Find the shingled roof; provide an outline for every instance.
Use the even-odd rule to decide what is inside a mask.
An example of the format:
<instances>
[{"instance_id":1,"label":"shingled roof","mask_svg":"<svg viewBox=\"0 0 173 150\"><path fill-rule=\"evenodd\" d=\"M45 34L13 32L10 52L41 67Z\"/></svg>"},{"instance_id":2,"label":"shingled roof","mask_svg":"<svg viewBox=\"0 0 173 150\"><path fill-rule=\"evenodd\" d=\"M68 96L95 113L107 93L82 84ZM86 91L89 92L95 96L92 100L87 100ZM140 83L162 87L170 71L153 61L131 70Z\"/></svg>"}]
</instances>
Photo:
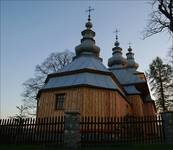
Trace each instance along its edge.
<instances>
[{"instance_id":1,"label":"shingled roof","mask_svg":"<svg viewBox=\"0 0 173 150\"><path fill-rule=\"evenodd\" d=\"M75 58L71 63L60 70L57 72L62 72L73 71L85 68L90 69L97 70L105 72L110 72L102 63L102 59L92 55L93 54L84 53L86 54L83 54Z\"/></svg>"},{"instance_id":2,"label":"shingled roof","mask_svg":"<svg viewBox=\"0 0 173 150\"><path fill-rule=\"evenodd\" d=\"M132 85L132 84L134 85L140 83L145 83L145 81L140 79L139 77L133 74L126 69L125 68L117 69L110 68L109 70L114 74L120 83L120 84L125 85Z\"/></svg>"},{"instance_id":3,"label":"shingled roof","mask_svg":"<svg viewBox=\"0 0 173 150\"><path fill-rule=\"evenodd\" d=\"M88 21L85 26L87 28L83 31L81 33L83 37L80 44L75 48L76 55L71 63L66 66L60 70L56 73L48 75L45 84L39 92L39 93L43 90L55 89L60 88L79 86L89 86L98 88L102 88L110 90L116 90L122 94L125 95L120 84L115 81L115 77L111 71L110 71L103 65L102 60L99 56L100 52L100 48L99 47L95 45L95 39L94 41L95 32L91 29L92 27L91 19L88 19Z\"/></svg>"},{"instance_id":4,"label":"shingled roof","mask_svg":"<svg viewBox=\"0 0 173 150\"><path fill-rule=\"evenodd\" d=\"M104 74L99 74L84 72L86 73L81 73L69 75L64 76L54 77L50 78L48 82L47 82L43 88L43 89L58 88L68 87L72 86L76 86L83 85L96 87L108 89L114 90L118 89L120 90L118 86L116 84L111 77L112 76L102 75Z\"/></svg>"}]
</instances>

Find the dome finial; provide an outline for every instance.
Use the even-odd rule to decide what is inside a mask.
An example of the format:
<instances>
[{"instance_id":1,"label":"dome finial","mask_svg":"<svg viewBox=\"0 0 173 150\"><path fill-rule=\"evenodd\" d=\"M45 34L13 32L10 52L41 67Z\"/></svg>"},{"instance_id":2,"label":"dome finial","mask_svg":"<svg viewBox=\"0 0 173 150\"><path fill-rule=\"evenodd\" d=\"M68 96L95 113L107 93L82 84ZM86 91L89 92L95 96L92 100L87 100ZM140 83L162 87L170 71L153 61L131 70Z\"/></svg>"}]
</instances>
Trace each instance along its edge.
<instances>
[{"instance_id":1,"label":"dome finial","mask_svg":"<svg viewBox=\"0 0 173 150\"><path fill-rule=\"evenodd\" d=\"M129 48L131 48L131 44L133 43L129 42L128 45L129 43Z\"/></svg>"},{"instance_id":2,"label":"dome finial","mask_svg":"<svg viewBox=\"0 0 173 150\"><path fill-rule=\"evenodd\" d=\"M108 62L108 66L110 67L117 68L123 68L127 62L127 61L122 55L122 49L119 45L121 44L118 42L118 32L120 32L116 29L117 30L113 32L116 34L116 42L114 43L115 47L112 48L113 54L112 52L112 56L113 57L109 58Z\"/></svg>"},{"instance_id":3,"label":"dome finial","mask_svg":"<svg viewBox=\"0 0 173 150\"><path fill-rule=\"evenodd\" d=\"M91 21L91 19L90 12L95 10L93 8L92 9L90 5L88 8L89 9L85 11L88 12L88 21L85 25L87 29L91 29L93 25L92 24L90 21Z\"/></svg>"},{"instance_id":4,"label":"dome finial","mask_svg":"<svg viewBox=\"0 0 173 150\"><path fill-rule=\"evenodd\" d=\"M118 41L118 32L119 32L117 28L116 31L113 32L116 34L116 39L115 46L118 47L120 45Z\"/></svg>"},{"instance_id":5,"label":"dome finial","mask_svg":"<svg viewBox=\"0 0 173 150\"><path fill-rule=\"evenodd\" d=\"M76 55L77 56L81 55L82 54L87 54L85 53L93 55L97 57L99 57L100 49L99 47L95 45L95 39L94 41L95 33L92 29L91 29L93 25L92 24L90 16L90 12L94 10L95 9L93 9L89 6L88 10L85 11L88 12L88 21L85 25L86 29L81 32L81 33L83 37L81 40L81 44L75 47Z\"/></svg>"},{"instance_id":6,"label":"dome finial","mask_svg":"<svg viewBox=\"0 0 173 150\"><path fill-rule=\"evenodd\" d=\"M119 32L116 28L115 34L116 32L116 41L118 41L118 32Z\"/></svg>"},{"instance_id":7,"label":"dome finial","mask_svg":"<svg viewBox=\"0 0 173 150\"><path fill-rule=\"evenodd\" d=\"M91 21L91 17L90 12L95 10L93 8L92 9L90 5L88 8L89 9L85 11L88 12L88 21L90 22Z\"/></svg>"},{"instance_id":8,"label":"dome finial","mask_svg":"<svg viewBox=\"0 0 173 150\"><path fill-rule=\"evenodd\" d=\"M132 51L131 44L133 43L129 42L128 45L129 43L129 47L128 50L130 54Z\"/></svg>"}]
</instances>

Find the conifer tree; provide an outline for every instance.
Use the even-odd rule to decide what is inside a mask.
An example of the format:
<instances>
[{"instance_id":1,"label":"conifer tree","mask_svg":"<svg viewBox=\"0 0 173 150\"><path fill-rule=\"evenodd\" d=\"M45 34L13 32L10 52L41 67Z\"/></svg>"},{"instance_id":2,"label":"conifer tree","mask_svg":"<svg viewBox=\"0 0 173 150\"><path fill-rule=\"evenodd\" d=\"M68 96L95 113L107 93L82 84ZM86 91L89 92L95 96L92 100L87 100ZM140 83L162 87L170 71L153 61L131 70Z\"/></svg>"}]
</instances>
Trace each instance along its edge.
<instances>
[{"instance_id":1,"label":"conifer tree","mask_svg":"<svg viewBox=\"0 0 173 150\"><path fill-rule=\"evenodd\" d=\"M173 102L171 99L172 96L170 95L172 88L170 88L172 85L172 77L173 71L170 65L168 64L164 64L161 58L157 57L153 60L149 67L149 72L148 70L147 76L149 80L150 85L155 97L156 106L159 111L166 111L171 109L173 109L169 107L171 107Z\"/></svg>"}]
</instances>

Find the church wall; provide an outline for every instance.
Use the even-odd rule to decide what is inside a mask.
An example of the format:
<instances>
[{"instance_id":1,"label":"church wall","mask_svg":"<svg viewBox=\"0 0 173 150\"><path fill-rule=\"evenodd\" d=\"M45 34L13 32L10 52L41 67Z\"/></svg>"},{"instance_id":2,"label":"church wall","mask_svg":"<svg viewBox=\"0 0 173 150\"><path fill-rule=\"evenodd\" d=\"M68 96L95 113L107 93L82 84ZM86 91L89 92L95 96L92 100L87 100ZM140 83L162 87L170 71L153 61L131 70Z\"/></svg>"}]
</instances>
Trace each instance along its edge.
<instances>
[{"instance_id":1,"label":"church wall","mask_svg":"<svg viewBox=\"0 0 173 150\"><path fill-rule=\"evenodd\" d=\"M123 116L128 114L128 111L131 111L129 105L120 94L116 91L114 91L110 90L86 87L78 87L76 88L70 88L62 90L56 90L46 91L42 92L39 100L39 104L37 113L37 117L41 117L58 116L64 115L65 110L66 111L72 111L76 110L80 112L81 116L97 116L104 117L108 116L112 117L119 116ZM55 110L55 95L59 93L65 93L64 108L63 110Z\"/></svg>"},{"instance_id":2,"label":"church wall","mask_svg":"<svg viewBox=\"0 0 173 150\"><path fill-rule=\"evenodd\" d=\"M130 104L126 101L125 100L118 92L116 95L116 116L120 117L130 115L132 114L132 112Z\"/></svg>"},{"instance_id":3,"label":"church wall","mask_svg":"<svg viewBox=\"0 0 173 150\"><path fill-rule=\"evenodd\" d=\"M84 89L84 93L83 108L85 108L81 110L81 115L84 116L98 116L102 117L109 116L115 116L115 99L116 101L115 91L112 91L103 89L85 88Z\"/></svg>"},{"instance_id":4,"label":"church wall","mask_svg":"<svg viewBox=\"0 0 173 150\"><path fill-rule=\"evenodd\" d=\"M56 90L46 91L42 92L40 97L38 106L37 117L45 117L56 116L60 116L64 115L64 111L69 110L67 111L78 110L79 108L79 102L83 103L81 102L83 101L78 101L83 97L82 93L83 89L81 88L72 88L69 90L70 89L62 90ZM56 94L62 94L60 93L65 93L64 108L65 109L61 109L55 110L55 106Z\"/></svg>"},{"instance_id":5,"label":"church wall","mask_svg":"<svg viewBox=\"0 0 173 150\"><path fill-rule=\"evenodd\" d=\"M156 112L155 107L153 102L145 102L143 105L143 109L145 117L146 116L151 116L156 115Z\"/></svg>"},{"instance_id":6,"label":"church wall","mask_svg":"<svg viewBox=\"0 0 173 150\"><path fill-rule=\"evenodd\" d=\"M131 95L129 96L128 97L129 102L130 101L132 109L133 115L134 116L143 116L144 115L143 112L143 102L140 96L141 95Z\"/></svg>"}]
</instances>

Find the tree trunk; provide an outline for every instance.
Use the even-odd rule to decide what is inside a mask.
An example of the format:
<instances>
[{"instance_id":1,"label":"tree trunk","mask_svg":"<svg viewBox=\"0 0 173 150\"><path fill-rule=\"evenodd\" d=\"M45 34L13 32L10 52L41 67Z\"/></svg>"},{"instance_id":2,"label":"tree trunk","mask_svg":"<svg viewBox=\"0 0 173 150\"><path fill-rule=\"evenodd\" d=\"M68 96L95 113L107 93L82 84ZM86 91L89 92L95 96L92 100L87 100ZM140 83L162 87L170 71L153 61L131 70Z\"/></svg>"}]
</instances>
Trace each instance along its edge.
<instances>
[{"instance_id":1,"label":"tree trunk","mask_svg":"<svg viewBox=\"0 0 173 150\"><path fill-rule=\"evenodd\" d=\"M159 79L161 91L160 90L162 99L162 104L163 112L165 112L166 111L165 102L164 94L163 83L161 75L161 70L159 68Z\"/></svg>"},{"instance_id":2,"label":"tree trunk","mask_svg":"<svg viewBox=\"0 0 173 150\"><path fill-rule=\"evenodd\" d=\"M173 35L173 19L170 23L170 29Z\"/></svg>"},{"instance_id":3,"label":"tree trunk","mask_svg":"<svg viewBox=\"0 0 173 150\"><path fill-rule=\"evenodd\" d=\"M173 7L173 0L170 0L170 3L168 7L169 7L170 17L170 29L173 34L173 13L172 15L173 11L172 13Z\"/></svg>"}]
</instances>

